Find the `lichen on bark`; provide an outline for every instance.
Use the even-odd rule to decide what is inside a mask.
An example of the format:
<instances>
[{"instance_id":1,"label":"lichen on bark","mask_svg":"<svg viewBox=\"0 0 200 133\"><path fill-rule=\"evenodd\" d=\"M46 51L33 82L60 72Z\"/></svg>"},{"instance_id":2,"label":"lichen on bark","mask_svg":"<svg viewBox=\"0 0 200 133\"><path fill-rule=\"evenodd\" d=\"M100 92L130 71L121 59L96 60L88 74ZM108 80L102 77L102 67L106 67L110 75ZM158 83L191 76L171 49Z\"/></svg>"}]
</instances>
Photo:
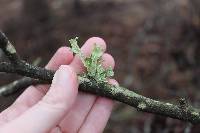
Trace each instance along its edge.
<instances>
[{"instance_id":1,"label":"lichen on bark","mask_svg":"<svg viewBox=\"0 0 200 133\"><path fill-rule=\"evenodd\" d=\"M82 53L77 41L78 39L78 37L71 39L69 41L71 45L71 50L80 57L81 60L83 64L86 68L87 71L81 76L89 77L88 78L96 80L98 82L107 82L107 79L113 76L114 76L114 71L113 73L112 67L108 67L106 70L102 65L102 60L103 50L95 44L94 43L94 47L90 55L87 57Z\"/></svg>"}]
</instances>

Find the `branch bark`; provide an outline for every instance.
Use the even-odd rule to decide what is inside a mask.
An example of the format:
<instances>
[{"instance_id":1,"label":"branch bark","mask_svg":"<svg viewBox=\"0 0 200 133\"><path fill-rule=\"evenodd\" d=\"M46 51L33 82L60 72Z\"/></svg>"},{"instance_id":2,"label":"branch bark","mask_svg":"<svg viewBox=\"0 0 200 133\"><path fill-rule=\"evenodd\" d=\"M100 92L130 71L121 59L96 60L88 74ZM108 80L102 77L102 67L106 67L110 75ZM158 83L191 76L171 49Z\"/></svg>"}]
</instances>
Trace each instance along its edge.
<instances>
[{"instance_id":1,"label":"branch bark","mask_svg":"<svg viewBox=\"0 0 200 133\"><path fill-rule=\"evenodd\" d=\"M182 99L179 102L179 104L175 104L167 103L151 99L138 94L123 87L111 85L107 83L99 83L92 79L87 78L79 76L78 78L79 82L79 90L85 92L112 99L129 105L136 108L137 110L145 112L152 113L169 117L181 120L190 122L194 124L196 124L200 123L200 117L199 110L194 108L193 107L186 104L183 104L187 102ZM32 84L36 83L51 83L54 75L55 71L45 69L40 67L34 66L20 59L14 47L8 40L4 34L0 33L0 47L4 52L7 56L10 61L11 62L1 62L0 65L0 72L13 73L32 78L29 82L25 82L27 83L22 87L26 87ZM34 83L31 81L35 80L35 82Z\"/></svg>"},{"instance_id":2,"label":"branch bark","mask_svg":"<svg viewBox=\"0 0 200 133\"><path fill-rule=\"evenodd\" d=\"M20 90L22 90L26 88L31 85L43 84L47 83L47 82L39 80L33 79L28 77L24 77L20 79L12 82L6 85L0 87L0 96L8 96L13 94Z\"/></svg>"}]
</instances>

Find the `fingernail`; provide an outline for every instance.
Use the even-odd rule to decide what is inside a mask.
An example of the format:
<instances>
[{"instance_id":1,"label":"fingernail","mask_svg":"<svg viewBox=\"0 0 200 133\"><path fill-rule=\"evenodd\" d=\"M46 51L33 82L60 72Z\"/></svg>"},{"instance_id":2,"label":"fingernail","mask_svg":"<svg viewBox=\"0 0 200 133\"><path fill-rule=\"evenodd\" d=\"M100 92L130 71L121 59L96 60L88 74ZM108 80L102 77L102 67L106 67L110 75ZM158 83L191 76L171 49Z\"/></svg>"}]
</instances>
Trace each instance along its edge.
<instances>
[{"instance_id":1,"label":"fingernail","mask_svg":"<svg viewBox=\"0 0 200 133\"><path fill-rule=\"evenodd\" d=\"M70 76L72 73L72 71L70 67L66 65L61 65L57 71L56 72L54 76L53 82L53 86L54 85L62 87L66 87L67 86L67 82L70 78Z\"/></svg>"}]
</instances>

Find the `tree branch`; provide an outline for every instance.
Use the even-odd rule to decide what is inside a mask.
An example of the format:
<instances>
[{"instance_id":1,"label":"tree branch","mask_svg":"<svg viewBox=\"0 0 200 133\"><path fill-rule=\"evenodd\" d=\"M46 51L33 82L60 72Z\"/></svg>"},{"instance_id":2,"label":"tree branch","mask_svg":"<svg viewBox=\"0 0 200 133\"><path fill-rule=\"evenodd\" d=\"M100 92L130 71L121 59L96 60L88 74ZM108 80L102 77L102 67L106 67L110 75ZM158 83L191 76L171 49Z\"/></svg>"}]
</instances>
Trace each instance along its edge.
<instances>
[{"instance_id":1,"label":"tree branch","mask_svg":"<svg viewBox=\"0 0 200 133\"><path fill-rule=\"evenodd\" d=\"M3 51L10 61L14 63L22 61L20 59L20 58L17 53L14 47L10 42L6 36L5 35L5 34L0 31L0 44L1 42L0 47Z\"/></svg>"},{"instance_id":2,"label":"tree branch","mask_svg":"<svg viewBox=\"0 0 200 133\"><path fill-rule=\"evenodd\" d=\"M99 83L92 79L87 78L79 76L78 78L79 82L79 90L85 92L109 98L129 105L136 108L137 110L161 115L181 120L190 122L194 124L196 124L200 123L200 117L199 110L194 108L193 107L186 104L187 102L182 99L180 100L178 105L163 102L151 99L138 94L123 87L107 84L109 83ZM10 63L4 62L0 63L0 72L13 73L19 74L20 75L29 77L34 79L30 79L30 82L25 82L27 83L23 86L26 86L37 83L51 83L55 72L51 70L49 70L35 66L32 65L20 59L14 47L8 45L11 45L8 40L5 36L4 34L0 33L0 47L4 52L10 61ZM35 80L35 82L31 81Z\"/></svg>"},{"instance_id":3,"label":"tree branch","mask_svg":"<svg viewBox=\"0 0 200 133\"><path fill-rule=\"evenodd\" d=\"M47 82L39 80L34 79L27 77L23 77L25 78L22 78L6 85L0 87L0 96L8 96L13 94L18 91L26 88L30 86L31 85L43 84L47 84Z\"/></svg>"},{"instance_id":4,"label":"tree branch","mask_svg":"<svg viewBox=\"0 0 200 133\"><path fill-rule=\"evenodd\" d=\"M47 82L42 82L41 80L37 80L27 77L23 77L23 78L16 80L6 85L0 87L0 96L8 96L13 94L20 90L24 90L25 89L31 85L44 84ZM35 61L34 59L33 65L39 66L38 65L40 64L41 60L42 59L38 57Z\"/></svg>"}]
</instances>

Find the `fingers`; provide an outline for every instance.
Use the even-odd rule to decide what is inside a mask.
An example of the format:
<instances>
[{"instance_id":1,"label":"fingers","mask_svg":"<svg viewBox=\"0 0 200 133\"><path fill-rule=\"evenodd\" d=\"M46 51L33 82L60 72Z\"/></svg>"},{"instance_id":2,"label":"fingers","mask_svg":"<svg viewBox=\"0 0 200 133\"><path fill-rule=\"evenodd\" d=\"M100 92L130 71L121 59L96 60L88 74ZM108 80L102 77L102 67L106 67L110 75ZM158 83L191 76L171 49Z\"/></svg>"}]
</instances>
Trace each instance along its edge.
<instances>
[{"instance_id":1,"label":"fingers","mask_svg":"<svg viewBox=\"0 0 200 133\"><path fill-rule=\"evenodd\" d=\"M106 125L112 110L113 106L113 101L109 99L101 97L98 97L89 114L86 119L84 123L81 127L79 131L81 133L92 133L96 132L97 133L103 132L104 129ZM110 79L109 82L110 83L114 85L118 85L118 82L115 80L114 79Z\"/></svg>"},{"instance_id":2,"label":"fingers","mask_svg":"<svg viewBox=\"0 0 200 133\"><path fill-rule=\"evenodd\" d=\"M61 65L67 65L71 63L73 59L73 54L69 47L62 47L58 49L56 53L49 62L46 66L45 68L48 69L53 70L57 70L60 66ZM37 85L36 87L37 89L45 94L48 91L49 85Z\"/></svg>"},{"instance_id":3,"label":"fingers","mask_svg":"<svg viewBox=\"0 0 200 133\"><path fill-rule=\"evenodd\" d=\"M96 99L96 96L93 95L80 92L79 92L78 96L74 105L70 112L66 117L61 123L60 125L64 128L63 132L78 132L79 129L83 123L91 109ZM86 54L91 53L91 52L93 48L92 48L95 43L102 47L106 48L105 43L102 39L98 38L96 41L96 38L92 38L87 41L86 42L82 48L82 50L86 51L88 53ZM110 67L108 66L114 67L115 64L112 56L108 54L103 54L102 58L103 62L102 63L105 68ZM78 58L79 57L75 57L75 58L70 65L74 67L76 70L76 72L80 73L84 70L82 64Z\"/></svg>"},{"instance_id":4,"label":"fingers","mask_svg":"<svg viewBox=\"0 0 200 133\"><path fill-rule=\"evenodd\" d=\"M0 118L0 125L13 119L20 115L22 113L30 107L37 103L44 95L44 93L41 93L40 88L45 88L45 87L41 85L39 89L38 87L37 90L35 87L31 86L28 88L26 90L15 102L14 104L7 109L1 113ZM46 68L51 69L58 69L59 66L63 64L68 64L72 61L73 57L73 55L69 48L67 47L62 47L60 48L59 48L50 61L46 67ZM47 91L47 86L46 89Z\"/></svg>"},{"instance_id":5,"label":"fingers","mask_svg":"<svg viewBox=\"0 0 200 133\"><path fill-rule=\"evenodd\" d=\"M19 117L12 121L7 125L4 126L0 132L28 132L26 133L46 132L50 131L53 127L55 127L68 111L69 111L75 100L78 92L78 83L76 74L72 69L71 67L67 66L61 66L55 74L52 84L49 91L47 93L42 99L42 100L27 111Z\"/></svg>"},{"instance_id":6,"label":"fingers","mask_svg":"<svg viewBox=\"0 0 200 133\"><path fill-rule=\"evenodd\" d=\"M16 103L20 103L26 102L26 106L27 105L31 106L42 98L48 89L49 87L49 85L39 85L35 87L31 86L16 100ZM62 47L57 50L57 51L46 66L47 69L56 70L62 65L66 65L70 63L73 59L73 54L70 49L71 48L66 47Z\"/></svg>"}]
</instances>

